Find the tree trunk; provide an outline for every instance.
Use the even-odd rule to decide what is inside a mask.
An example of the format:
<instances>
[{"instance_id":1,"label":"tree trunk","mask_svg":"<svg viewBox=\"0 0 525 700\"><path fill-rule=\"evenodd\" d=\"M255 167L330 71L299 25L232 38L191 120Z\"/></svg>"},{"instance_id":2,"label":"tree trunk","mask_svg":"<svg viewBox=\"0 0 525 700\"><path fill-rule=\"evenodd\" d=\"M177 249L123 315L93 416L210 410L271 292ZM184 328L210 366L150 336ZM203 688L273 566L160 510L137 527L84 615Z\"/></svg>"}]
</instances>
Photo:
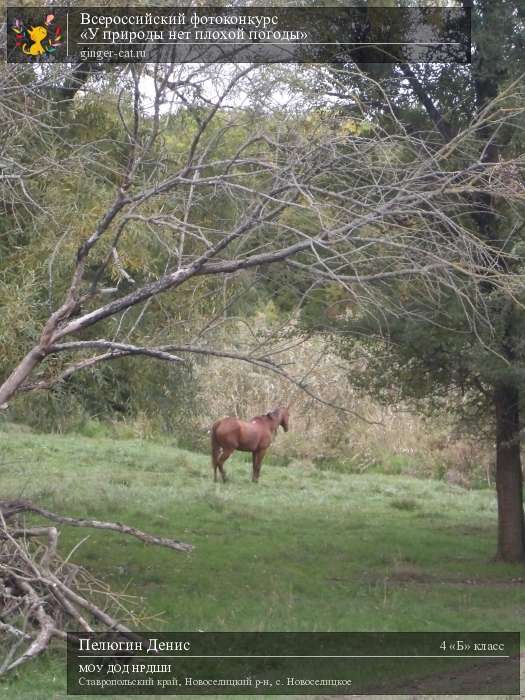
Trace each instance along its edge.
<instances>
[{"instance_id":1,"label":"tree trunk","mask_svg":"<svg viewBox=\"0 0 525 700\"><path fill-rule=\"evenodd\" d=\"M515 386L501 385L495 389L494 402L496 421L496 483L498 507L498 545L497 558L507 562L525 562L525 525L523 505L523 478L520 453L520 436L519 391Z\"/></svg>"},{"instance_id":2,"label":"tree trunk","mask_svg":"<svg viewBox=\"0 0 525 700\"><path fill-rule=\"evenodd\" d=\"M41 347L37 346L28 353L2 384L0 381L0 409L5 407L7 401L12 397L31 374L35 368L42 362L46 354Z\"/></svg>"}]
</instances>

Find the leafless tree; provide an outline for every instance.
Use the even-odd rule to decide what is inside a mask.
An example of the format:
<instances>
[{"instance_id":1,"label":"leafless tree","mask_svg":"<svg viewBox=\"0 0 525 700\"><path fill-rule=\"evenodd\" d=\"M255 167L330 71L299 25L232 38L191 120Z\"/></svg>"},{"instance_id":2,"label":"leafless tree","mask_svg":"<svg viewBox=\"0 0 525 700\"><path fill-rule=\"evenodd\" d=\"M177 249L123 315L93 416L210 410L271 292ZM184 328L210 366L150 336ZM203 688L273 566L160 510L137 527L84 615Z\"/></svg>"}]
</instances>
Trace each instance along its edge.
<instances>
[{"instance_id":1,"label":"leafless tree","mask_svg":"<svg viewBox=\"0 0 525 700\"><path fill-rule=\"evenodd\" d=\"M18 391L50 387L86 367L124 356L143 355L179 364L187 353L229 352L239 358L287 374L265 347L255 354L208 346L202 333L195 336L200 341L181 344L161 334L162 342L133 343L121 320L132 307L142 308L133 330L139 326L151 300L197 282L201 278L223 278L250 270L264 271L269 265L286 264L305 273L313 286L330 281L344 288L355 303L382 305L381 284L393 277L419 277L429 294L438 296L443 285L462 295L461 279L490 275L496 287L499 281L490 251L460 221L477 200L467 195L489 190L511 199L524 196L504 178L511 164L475 162L465 170L457 170L455 157L476 138L483 120L503 119L499 105L487 107L472 125L441 148L431 150L397 123L397 133L387 133L370 124L367 129L349 129L331 114L309 116L281 108L281 125L272 129L263 115L264 106L252 103L258 70L253 66L133 66L123 73L113 99L119 115L126 156L109 203L98 221L88 222L89 233L80 241L72 261L69 288L44 325L39 338L0 386L0 405L5 407ZM165 252L160 272L149 271L148 281L137 284L123 262L130 235L145 241L156 240ZM32 197L25 184L38 173L38 164L24 171L15 170L16 155L6 154L1 185L9 185L13 177L23 196ZM173 115L189 119L191 138L183 149L161 149ZM117 330L111 338L92 335L108 319L117 319ZM194 213L215 207L219 201L227 204L233 215L215 211L205 221ZM47 370L48 359L59 356L71 358L57 374ZM233 130L244 135L234 153L227 143ZM103 286L109 270L118 276L116 287ZM480 314L466 294L467 313ZM18 91L23 97L36 88L30 85ZM52 115L47 120L50 129L57 128Z\"/></svg>"}]
</instances>

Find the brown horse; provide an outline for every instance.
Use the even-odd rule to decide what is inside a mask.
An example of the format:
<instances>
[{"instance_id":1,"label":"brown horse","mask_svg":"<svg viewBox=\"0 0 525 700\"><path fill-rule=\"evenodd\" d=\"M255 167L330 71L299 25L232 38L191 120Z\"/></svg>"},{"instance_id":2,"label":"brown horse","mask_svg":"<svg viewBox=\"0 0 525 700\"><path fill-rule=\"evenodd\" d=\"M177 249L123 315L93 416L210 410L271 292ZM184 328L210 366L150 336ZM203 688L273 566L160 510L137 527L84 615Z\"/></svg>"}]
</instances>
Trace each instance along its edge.
<instances>
[{"instance_id":1,"label":"brown horse","mask_svg":"<svg viewBox=\"0 0 525 700\"><path fill-rule=\"evenodd\" d=\"M224 468L224 463L236 449L252 453L252 481L257 482L260 476L261 464L266 451L270 445L279 426L283 426L284 432L288 431L289 410L283 407L272 410L264 415L254 417L249 421L244 421L234 417L224 418L214 423L211 430L212 460L215 481L217 481L217 469L220 470L223 482L227 480Z\"/></svg>"}]
</instances>

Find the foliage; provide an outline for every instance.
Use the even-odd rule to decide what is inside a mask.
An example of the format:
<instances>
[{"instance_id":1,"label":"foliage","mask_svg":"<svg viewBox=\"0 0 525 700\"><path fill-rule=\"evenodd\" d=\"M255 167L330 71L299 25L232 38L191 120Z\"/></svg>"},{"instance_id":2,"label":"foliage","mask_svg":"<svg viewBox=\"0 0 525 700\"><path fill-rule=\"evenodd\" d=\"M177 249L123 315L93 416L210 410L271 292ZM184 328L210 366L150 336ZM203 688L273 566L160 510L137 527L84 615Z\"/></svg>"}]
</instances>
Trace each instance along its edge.
<instances>
[{"instance_id":1,"label":"foliage","mask_svg":"<svg viewBox=\"0 0 525 700\"><path fill-rule=\"evenodd\" d=\"M330 333L334 347L352 362L355 386L385 404L397 402L425 412L446 411L460 419L461 429L488 436L493 429L492 387L500 384L524 387L523 290L517 287L512 294L502 289L489 276L476 279L464 277L459 266L455 277L426 284L419 275L377 281L375 298L370 294L368 303L358 303L360 281L346 291L334 283L319 283L303 304L300 325L308 331ZM332 106L358 125L380 124L388 132L399 118L408 130L419 135L421 148L433 151L439 162L442 140L454 151L453 139L460 129L465 128L497 97L499 115L518 107L513 118L505 125L494 116L483 128L473 129L469 141L452 156L457 168L474 166L490 156L486 140L497 142L497 160L523 159L523 94L520 77L525 69L523 43L523 13L519 2L493 3L480 0L473 5L473 66L441 65L336 67L310 73L312 99L327 103L330 95ZM512 205L494 192L483 196L473 191L471 197L478 202L479 211L459 218L464 226L493 245L493 266L520 276L524 263L525 210L520 166L509 166L506 177L520 195ZM390 262L373 251L369 258L364 251L360 273L388 271ZM288 276L287 289L296 289L288 295L300 299L302 281L298 273L295 281ZM399 150L394 157L411 159L411 147ZM415 220L409 216L398 223L409 232ZM408 89L399 89L402 80Z\"/></svg>"}]
</instances>

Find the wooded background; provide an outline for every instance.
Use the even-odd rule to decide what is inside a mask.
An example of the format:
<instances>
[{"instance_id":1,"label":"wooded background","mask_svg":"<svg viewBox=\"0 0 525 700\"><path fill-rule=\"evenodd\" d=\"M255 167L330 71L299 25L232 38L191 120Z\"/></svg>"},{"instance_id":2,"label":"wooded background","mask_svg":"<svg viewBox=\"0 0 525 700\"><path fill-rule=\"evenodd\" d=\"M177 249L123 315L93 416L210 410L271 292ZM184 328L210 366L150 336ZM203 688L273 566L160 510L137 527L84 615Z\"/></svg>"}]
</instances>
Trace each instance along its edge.
<instances>
[{"instance_id":1,"label":"wooded background","mask_svg":"<svg viewBox=\"0 0 525 700\"><path fill-rule=\"evenodd\" d=\"M150 436L167 432L189 447L204 448L208 424L223 413L249 415L293 399L295 436L280 448L291 458L335 459L365 468L383 455L411 450L433 456L418 460L432 473L459 472L463 480L496 478L499 504L499 555L509 561L522 560L525 550L520 453L520 413L523 378L523 69L523 8L519 2L491 3L475 2L473 65L258 66L234 65L183 66L3 65L0 76L0 114L4 136L0 154L0 291L2 300L0 394L5 419L52 431L126 429Z\"/></svg>"}]
</instances>

